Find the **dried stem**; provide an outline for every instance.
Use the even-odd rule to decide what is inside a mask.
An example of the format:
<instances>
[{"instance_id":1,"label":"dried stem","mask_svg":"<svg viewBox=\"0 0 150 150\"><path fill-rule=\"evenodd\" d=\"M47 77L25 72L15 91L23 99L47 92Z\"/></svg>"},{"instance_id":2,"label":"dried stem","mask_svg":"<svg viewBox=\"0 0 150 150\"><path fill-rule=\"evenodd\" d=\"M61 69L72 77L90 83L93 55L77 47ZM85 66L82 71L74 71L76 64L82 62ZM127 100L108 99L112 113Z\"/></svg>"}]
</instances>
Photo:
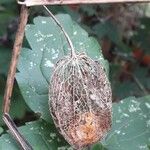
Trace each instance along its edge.
<instances>
[{"instance_id":1,"label":"dried stem","mask_svg":"<svg viewBox=\"0 0 150 150\"><path fill-rule=\"evenodd\" d=\"M73 4L92 4L96 3L94 4L99 3L118 3L133 2L149 2L149 0L26 0L23 2L20 0L18 0L19 5L20 4L23 4L27 6L42 5L58 5Z\"/></svg>"},{"instance_id":2,"label":"dried stem","mask_svg":"<svg viewBox=\"0 0 150 150\"><path fill-rule=\"evenodd\" d=\"M71 56L75 56L76 55L75 52L73 45L73 44L70 38L66 32L63 27L57 19L46 6L43 5L43 6L52 18L60 28L64 34L65 37L70 47L71 51Z\"/></svg>"},{"instance_id":3,"label":"dried stem","mask_svg":"<svg viewBox=\"0 0 150 150\"><path fill-rule=\"evenodd\" d=\"M7 79L5 91L4 98L3 109L3 113L9 113L10 108L10 104L12 93L14 81L18 59L20 52L20 48L21 50L24 35L25 27L27 22L28 16L28 10L26 6L22 6L21 10L20 21L20 22L17 33L16 32L16 37L15 42L13 48L12 57L9 70Z\"/></svg>"}]
</instances>

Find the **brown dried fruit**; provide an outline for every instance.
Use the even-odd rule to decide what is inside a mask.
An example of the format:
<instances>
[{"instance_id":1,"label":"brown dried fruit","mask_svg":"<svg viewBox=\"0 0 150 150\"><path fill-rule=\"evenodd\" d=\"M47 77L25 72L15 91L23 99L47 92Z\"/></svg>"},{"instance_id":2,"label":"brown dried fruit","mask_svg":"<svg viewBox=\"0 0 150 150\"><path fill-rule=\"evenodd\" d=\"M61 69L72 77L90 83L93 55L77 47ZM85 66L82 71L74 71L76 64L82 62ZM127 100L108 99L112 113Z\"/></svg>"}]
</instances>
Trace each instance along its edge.
<instances>
[{"instance_id":1,"label":"brown dried fruit","mask_svg":"<svg viewBox=\"0 0 150 150\"><path fill-rule=\"evenodd\" d=\"M60 132L69 143L76 149L82 149L82 148L92 144L103 138L111 126L111 109L112 105L111 90L110 85L105 72L102 67L99 63L94 61L90 58L84 54L75 54L72 56L68 56L59 61L56 65L56 67L52 76L50 89L49 96L49 102L51 114L54 120L56 126L59 128Z\"/></svg>"}]
</instances>

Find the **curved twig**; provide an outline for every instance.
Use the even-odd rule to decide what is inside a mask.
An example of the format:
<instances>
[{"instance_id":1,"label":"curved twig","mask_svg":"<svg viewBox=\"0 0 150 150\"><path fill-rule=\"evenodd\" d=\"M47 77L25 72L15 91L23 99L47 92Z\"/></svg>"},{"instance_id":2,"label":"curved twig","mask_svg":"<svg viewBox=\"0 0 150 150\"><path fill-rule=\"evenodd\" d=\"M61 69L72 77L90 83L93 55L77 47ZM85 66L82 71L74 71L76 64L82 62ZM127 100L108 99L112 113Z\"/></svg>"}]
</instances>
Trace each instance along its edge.
<instances>
[{"instance_id":1,"label":"curved twig","mask_svg":"<svg viewBox=\"0 0 150 150\"><path fill-rule=\"evenodd\" d=\"M60 28L64 34L65 37L71 49L71 56L75 56L76 55L75 50L73 46L73 44L70 38L66 32L63 27L57 19L45 5L43 5L43 6L52 18Z\"/></svg>"}]
</instances>

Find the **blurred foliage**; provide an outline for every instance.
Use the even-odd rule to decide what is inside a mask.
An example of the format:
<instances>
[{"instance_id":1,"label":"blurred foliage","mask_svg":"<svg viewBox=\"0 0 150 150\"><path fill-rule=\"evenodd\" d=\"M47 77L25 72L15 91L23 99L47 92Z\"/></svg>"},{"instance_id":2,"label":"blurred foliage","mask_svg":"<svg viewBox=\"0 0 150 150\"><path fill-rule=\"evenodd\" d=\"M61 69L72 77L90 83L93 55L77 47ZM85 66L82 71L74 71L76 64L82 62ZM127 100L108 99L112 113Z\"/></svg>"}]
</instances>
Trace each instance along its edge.
<instances>
[{"instance_id":1,"label":"blurred foliage","mask_svg":"<svg viewBox=\"0 0 150 150\"><path fill-rule=\"evenodd\" d=\"M7 75L7 73L8 69L11 56L11 53L9 49L1 46L0 49L1 47L0 52L0 74L3 75Z\"/></svg>"},{"instance_id":2,"label":"blurred foliage","mask_svg":"<svg viewBox=\"0 0 150 150\"><path fill-rule=\"evenodd\" d=\"M150 20L150 4L141 4L112 4L90 5L81 5L59 6L51 6L49 7L55 14L60 13L66 13L70 15L72 19L79 23L81 27L85 29L88 33L96 38L102 47L102 52L104 56L110 63L109 74L113 92L113 101L119 101L125 97L134 96L139 97L147 95L150 93ZM0 106L2 106L2 101L8 68L10 61L13 43L18 24L18 19L20 10L20 6L17 5L15 0L1 0L0 3ZM21 125L28 121L36 119L35 114L29 109L24 100L16 82L15 83L11 107L11 115L15 120L18 125ZM44 124L40 121L37 121L22 127L21 126L23 133L33 129L33 134L38 135L39 139L43 138L42 133L44 137L48 137L47 129L43 131L40 124ZM40 15L44 16L48 14L39 6L30 9L29 23L33 23L33 18ZM0 142L5 148L6 143L8 142L7 146L10 148L12 141L8 135L2 135ZM121 101L118 105L114 103L114 107L124 107L124 111L127 111L128 105L132 106L128 98L126 103L121 106ZM130 132L134 129L133 125L136 125L145 118L138 118L137 114L132 114L131 117L135 118L137 117L135 124L131 124ZM149 97L144 98L139 98L138 101L141 100L142 110L144 110L143 105L147 103ZM116 138L120 138L121 134L116 136L116 132L110 143L111 147L115 144ZM0 126L4 126L0 130L0 134L6 133L5 129L6 129L0 117ZM99 144L94 146L94 150L106 149ZM30 46L26 39L24 41L24 46L30 48ZM144 150L148 149L146 145L141 145ZM140 132L142 128L142 123L137 130ZM53 131L53 127L49 127L49 132ZM123 146L129 146L124 142L127 140L124 140ZM38 143L34 140L33 140L33 145ZM106 148L110 149L109 144ZM30 138L31 132L27 138ZM44 123L47 126L50 124ZM22 68L25 69L26 65ZM37 129L35 132L34 127ZM39 149L45 148L44 146ZM31 108L32 110L37 111ZM52 144L53 146L53 139Z\"/></svg>"}]
</instances>

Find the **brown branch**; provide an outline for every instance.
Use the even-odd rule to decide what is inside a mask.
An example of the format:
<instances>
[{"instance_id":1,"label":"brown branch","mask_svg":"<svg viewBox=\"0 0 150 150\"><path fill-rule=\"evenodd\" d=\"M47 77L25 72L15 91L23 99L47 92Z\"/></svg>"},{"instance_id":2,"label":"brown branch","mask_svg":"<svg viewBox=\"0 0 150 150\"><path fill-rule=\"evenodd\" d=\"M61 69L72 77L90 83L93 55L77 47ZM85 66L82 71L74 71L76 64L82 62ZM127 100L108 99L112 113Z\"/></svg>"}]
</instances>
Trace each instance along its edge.
<instances>
[{"instance_id":1,"label":"brown branch","mask_svg":"<svg viewBox=\"0 0 150 150\"><path fill-rule=\"evenodd\" d=\"M18 0L19 5L20 4L23 4L27 6L42 5L57 5L72 4L92 4L96 3L94 4L99 3L118 3L133 2L150 2L150 0L24 0L24 2L21 2L21 0Z\"/></svg>"},{"instance_id":2,"label":"brown branch","mask_svg":"<svg viewBox=\"0 0 150 150\"><path fill-rule=\"evenodd\" d=\"M28 142L20 133L17 128L17 127L9 115L10 114L5 113L3 116L3 119L9 129L10 132L16 140L20 146L21 150L33 150L33 149Z\"/></svg>"},{"instance_id":3,"label":"brown branch","mask_svg":"<svg viewBox=\"0 0 150 150\"><path fill-rule=\"evenodd\" d=\"M22 45L25 29L26 24L28 19L28 8L26 6L22 6L21 8L20 17L20 21L16 35L16 37L13 49L12 56L12 57L8 74L5 91L4 97L3 110L3 119L5 123L9 129L9 130L20 146L21 149L24 150L33 150L29 143L26 140L19 132L15 124L9 115L10 105L12 93L14 82L15 75L16 71L16 68L20 52Z\"/></svg>"},{"instance_id":4,"label":"brown branch","mask_svg":"<svg viewBox=\"0 0 150 150\"><path fill-rule=\"evenodd\" d=\"M10 104L12 93L14 81L18 59L20 52L20 48L21 50L24 34L25 28L28 18L28 8L26 6L22 6L20 16L20 25L19 23L17 34L16 32L16 37L13 49L12 56L12 57L9 70L6 84L4 98L3 109L3 113L9 113L10 108Z\"/></svg>"}]
</instances>

